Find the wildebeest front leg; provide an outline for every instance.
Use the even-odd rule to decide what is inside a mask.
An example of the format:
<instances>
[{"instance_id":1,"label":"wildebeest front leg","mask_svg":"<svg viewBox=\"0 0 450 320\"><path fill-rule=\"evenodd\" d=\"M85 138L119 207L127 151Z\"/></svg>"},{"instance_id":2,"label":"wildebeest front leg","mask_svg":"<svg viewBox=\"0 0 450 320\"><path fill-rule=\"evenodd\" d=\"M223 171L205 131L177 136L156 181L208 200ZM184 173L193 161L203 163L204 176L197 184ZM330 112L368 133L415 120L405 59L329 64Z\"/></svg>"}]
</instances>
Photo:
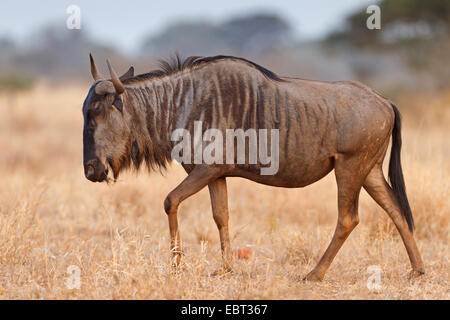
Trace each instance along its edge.
<instances>
[{"instance_id":1,"label":"wildebeest front leg","mask_svg":"<svg viewBox=\"0 0 450 320\"><path fill-rule=\"evenodd\" d=\"M230 242L228 226L229 215L228 208L226 179L223 177L212 182L208 185L210 193L211 202L212 206L213 217L215 221L219 231L223 262L223 271L230 271L232 266L232 259Z\"/></svg>"},{"instance_id":2,"label":"wildebeest front leg","mask_svg":"<svg viewBox=\"0 0 450 320\"><path fill-rule=\"evenodd\" d=\"M222 174L221 169L212 166L198 165L189 174L174 190L169 193L164 202L164 207L168 217L171 242L171 249L173 256L173 261L175 266L178 266L181 260L182 248L178 227L177 211L181 202L199 191L207 185L221 176Z\"/></svg>"}]
</instances>

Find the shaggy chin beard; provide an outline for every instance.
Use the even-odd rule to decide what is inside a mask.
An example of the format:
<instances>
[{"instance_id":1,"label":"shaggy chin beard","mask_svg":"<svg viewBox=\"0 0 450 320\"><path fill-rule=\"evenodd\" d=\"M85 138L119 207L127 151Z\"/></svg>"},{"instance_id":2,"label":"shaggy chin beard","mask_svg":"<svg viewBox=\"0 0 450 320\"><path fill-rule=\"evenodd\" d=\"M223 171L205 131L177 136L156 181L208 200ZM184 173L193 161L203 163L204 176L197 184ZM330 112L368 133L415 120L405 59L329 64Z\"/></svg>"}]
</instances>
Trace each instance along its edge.
<instances>
[{"instance_id":1,"label":"shaggy chin beard","mask_svg":"<svg viewBox=\"0 0 450 320\"><path fill-rule=\"evenodd\" d=\"M111 162L109 158L106 162L107 163L106 165L108 169L108 174L105 180L104 181L108 184L112 184L116 182L117 180L118 172L116 172L114 167L112 164L112 160ZM111 178L111 172L113 176Z\"/></svg>"},{"instance_id":2,"label":"shaggy chin beard","mask_svg":"<svg viewBox=\"0 0 450 320\"><path fill-rule=\"evenodd\" d=\"M105 181L109 184L111 183L115 183L116 182L122 167L120 162L118 161L114 161L112 157L108 157L106 162L109 170L107 171L112 173L112 178L109 173Z\"/></svg>"}]
</instances>

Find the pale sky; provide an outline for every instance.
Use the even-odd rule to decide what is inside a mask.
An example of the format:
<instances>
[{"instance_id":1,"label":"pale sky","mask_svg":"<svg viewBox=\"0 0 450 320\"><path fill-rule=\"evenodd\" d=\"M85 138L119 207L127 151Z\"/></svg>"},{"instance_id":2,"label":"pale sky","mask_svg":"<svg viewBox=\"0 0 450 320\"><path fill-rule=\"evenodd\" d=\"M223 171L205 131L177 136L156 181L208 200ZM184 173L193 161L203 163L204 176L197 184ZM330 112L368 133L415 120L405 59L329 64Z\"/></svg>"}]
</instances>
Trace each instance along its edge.
<instances>
[{"instance_id":1,"label":"pale sky","mask_svg":"<svg viewBox=\"0 0 450 320\"><path fill-rule=\"evenodd\" d=\"M55 23L60 23L62 28L66 27L65 22L68 16L66 9L71 4L79 6L81 10L81 29L85 28L93 38L112 45L120 49L130 53L139 48L144 38L150 34L155 34L171 23L177 20L208 20L214 22L221 22L234 15L240 15L252 12L275 12L286 18L292 25L299 39L309 39L320 38L330 31L342 25L343 18L349 13L377 2L376 0L226 0L215 1L211 0L130 0L126 1L100 0L42 0L38 1L28 0L2 0L0 6L0 37L6 35L14 39L24 42L28 36L46 24Z\"/></svg>"}]
</instances>

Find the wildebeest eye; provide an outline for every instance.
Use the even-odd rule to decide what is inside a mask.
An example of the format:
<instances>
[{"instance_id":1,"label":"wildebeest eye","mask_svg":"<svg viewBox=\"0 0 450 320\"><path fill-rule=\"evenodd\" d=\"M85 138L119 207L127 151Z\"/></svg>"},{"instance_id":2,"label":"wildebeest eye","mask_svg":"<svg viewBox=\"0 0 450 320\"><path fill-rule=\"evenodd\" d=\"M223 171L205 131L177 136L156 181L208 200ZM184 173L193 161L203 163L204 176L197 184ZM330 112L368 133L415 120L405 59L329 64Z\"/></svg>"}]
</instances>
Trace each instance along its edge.
<instances>
[{"instance_id":1,"label":"wildebeest eye","mask_svg":"<svg viewBox=\"0 0 450 320\"><path fill-rule=\"evenodd\" d=\"M101 103L96 103L94 104L93 104L90 110L91 115L94 116L98 115L100 113L101 109Z\"/></svg>"}]
</instances>

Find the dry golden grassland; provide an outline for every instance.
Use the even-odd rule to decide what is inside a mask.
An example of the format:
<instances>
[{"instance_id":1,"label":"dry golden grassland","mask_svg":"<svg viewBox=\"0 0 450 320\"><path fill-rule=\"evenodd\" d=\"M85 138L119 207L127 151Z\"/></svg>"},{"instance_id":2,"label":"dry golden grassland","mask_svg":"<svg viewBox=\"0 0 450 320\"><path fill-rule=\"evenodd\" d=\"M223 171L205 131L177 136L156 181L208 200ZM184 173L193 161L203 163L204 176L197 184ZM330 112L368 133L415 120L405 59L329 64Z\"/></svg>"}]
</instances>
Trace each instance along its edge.
<instances>
[{"instance_id":1,"label":"dry golden grassland","mask_svg":"<svg viewBox=\"0 0 450 320\"><path fill-rule=\"evenodd\" d=\"M404 115L403 146L403 163L408 192L417 227L415 235L426 266L427 274L419 279L408 279L410 267L405 249L395 228L384 212L365 192L361 191L360 212L361 221L339 253L323 281L319 283L304 283L298 280L312 269L330 241L337 217L336 188L333 173L311 186L301 189L272 188L241 179L229 179L230 228L233 248L250 248L254 253L249 260L238 260L233 273L220 276L210 276L221 265L218 233L212 217L208 192L204 190L183 203L179 213L181 233L185 249L182 271L176 274L171 273L168 246L168 223L163 208L164 198L186 175L178 164L173 164L164 177L157 173L125 174L113 185L91 183L84 178L82 164L82 121L81 106L88 88L70 87L50 88L42 85L33 92L20 96L12 106L6 96L0 98L0 299L134 299L138 298L177 299L449 299L449 258L450 94L405 97L396 101ZM372 264L381 267L381 290L368 290L367 281L371 274L367 270ZM80 267L80 288L67 288L68 266Z\"/></svg>"}]
</instances>

